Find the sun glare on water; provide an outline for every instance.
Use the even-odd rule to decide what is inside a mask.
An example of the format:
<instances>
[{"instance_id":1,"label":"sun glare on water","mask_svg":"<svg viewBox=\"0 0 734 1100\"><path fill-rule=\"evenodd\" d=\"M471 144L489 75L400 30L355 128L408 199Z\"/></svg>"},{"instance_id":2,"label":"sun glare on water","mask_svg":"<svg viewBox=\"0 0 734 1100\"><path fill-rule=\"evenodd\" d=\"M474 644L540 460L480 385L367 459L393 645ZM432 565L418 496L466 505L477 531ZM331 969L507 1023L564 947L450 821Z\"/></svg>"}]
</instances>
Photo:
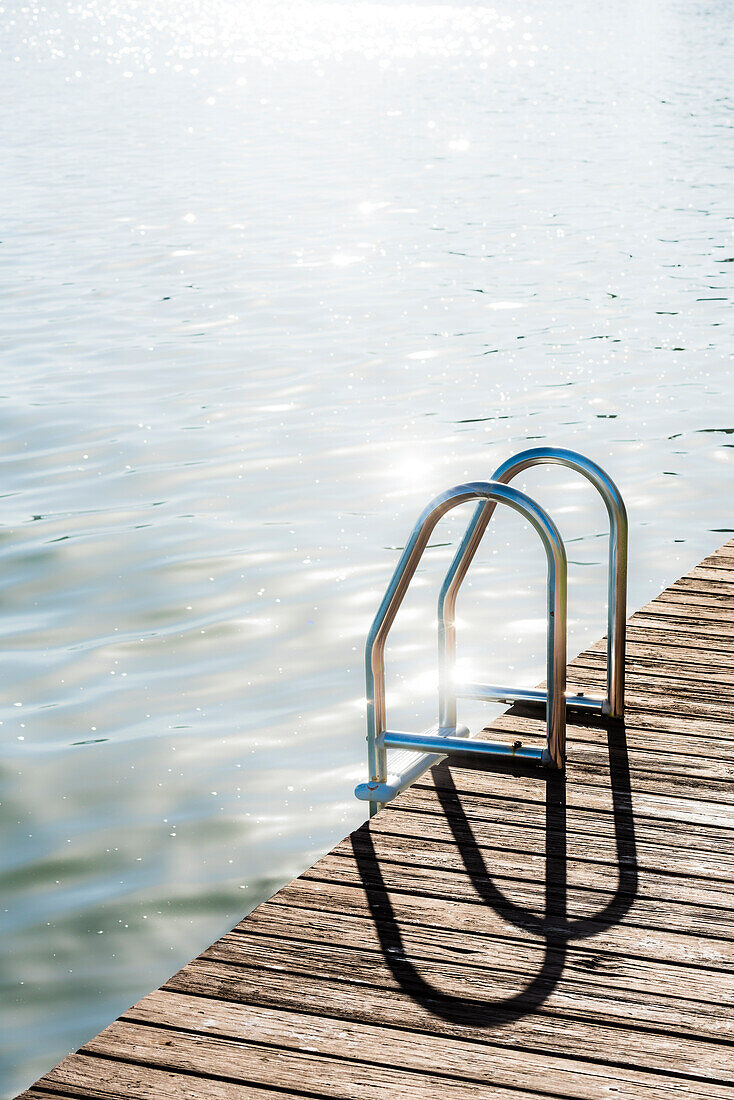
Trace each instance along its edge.
<instances>
[{"instance_id":1,"label":"sun glare on water","mask_svg":"<svg viewBox=\"0 0 734 1100\"><path fill-rule=\"evenodd\" d=\"M322 63L356 55L385 65L413 58L499 58L512 68L522 59L531 66L538 47L529 28L533 18L515 9L510 16L493 7L419 4L340 3L305 0L241 3L225 0L202 4L190 1L153 3L148 0L90 0L82 5L63 4L43 9L43 18L34 21L25 45L56 59L66 57L99 58L124 65L128 76L136 68L164 67L189 69L197 63L224 60L239 62L258 57L268 66L284 61ZM467 148L467 142L459 139L455 148Z\"/></svg>"}]
</instances>

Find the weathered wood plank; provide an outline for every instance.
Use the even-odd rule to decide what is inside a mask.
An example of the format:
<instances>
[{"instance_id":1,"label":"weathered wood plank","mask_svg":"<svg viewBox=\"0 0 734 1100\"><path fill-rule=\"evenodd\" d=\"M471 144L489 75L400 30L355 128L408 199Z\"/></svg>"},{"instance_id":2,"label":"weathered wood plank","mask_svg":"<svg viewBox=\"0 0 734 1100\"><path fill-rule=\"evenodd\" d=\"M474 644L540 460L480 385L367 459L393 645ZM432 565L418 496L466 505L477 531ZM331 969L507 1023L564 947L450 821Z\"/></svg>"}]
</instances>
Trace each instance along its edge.
<instances>
[{"instance_id":1,"label":"weathered wood plank","mask_svg":"<svg viewBox=\"0 0 734 1100\"><path fill-rule=\"evenodd\" d=\"M78 1094L73 1094L69 1092L50 1091L42 1090L38 1086L20 1093L15 1100L50 1100L50 1098L63 1098L63 1100L74 1100Z\"/></svg>"},{"instance_id":2,"label":"weathered wood plank","mask_svg":"<svg viewBox=\"0 0 734 1100\"><path fill-rule=\"evenodd\" d=\"M713 623L728 630L734 622L734 608L731 608L728 602L722 607L716 600L708 600L701 596L701 602L693 596L686 597L678 591L669 591L662 594L652 602L641 609L641 615L651 618L663 618L683 620L700 625L707 623Z\"/></svg>"},{"instance_id":3,"label":"weathered wood plank","mask_svg":"<svg viewBox=\"0 0 734 1100\"><path fill-rule=\"evenodd\" d=\"M666 591L685 591L714 594L722 604L734 602L734 571L721 569L717 570L711 570L697 569L682 577L673 583Z\"/></svg>"},{"instance_id":4,"label":"weathered wood plank","mask_svg":"<svg viewBox=\"0 0 734 1100\"><path fill-rule=\"evenodd\" d=\"M477 893L476 885L482 878L476 873L471 880L464 875L438 876L433 868L381 861L379 869L372 869L366 862L359 867L336 858L304 873L303 878L328 884L351 885L361 890L367 885L385 885L388 891L423 895L438 901L463 900L483 908L487 902ZM612 891L559 885L548 886L547 901L558 903L562 896L569 919L593 921L611 899ZM676 903L676 915L684 931L704 936L717 936L731 911L724 898L719 906L701 902L689 902L679 899ZM638 892L632 910L625 915L628 927L667 929L670 923L666 905L656 898L647 898ZM534 882L529 871L527 880L509 879L496 875L486 877L488 882L498 880L515 905L532 912L540 910L545 901L539 894L539 882ZM440 912L436 918L440 924Z\"/></svg>"},{"instance_id":5,"label":"weathered wood plank","mask_svg":"<svg viewBox=\"0 0 734 1100\"><path fill-rule=\"evenodd\" d=\"M711 581L716 584L725 583L734 584L734 557L727 559L713 559L715 564L703 564L693 569L678 582L688 581L693 582L699 580ZM705 559L708 563L711 559Z\"/></svg>"},{"instance_id":6,"label":"weathered wood plank","mask_svg":"<svg viewBox=\"0 0 734 1100\"><path fill-rule=\"evenodd\" d=\"M660 755L662 768L667 754L674 753L685 759L698 757L730 760L734 751L734 724L701 718L677 722L668 715L648 713L639 710L626 715L624 725L626 746L630 753L637 749L653 751ZM541 720L520 712L519 708L501 715L491 727L493 737L498 731L508 731L530 737L543 738L544 726ZM607 745L609 734L603 723L591 719L584 725L570 725L568 731L569 757L573 759L572 746L589 743Z\"/></svg>"},{"instance_id":7,"label":"weathered wood plank","mask_svg":"<svg viewBox=\"0 0 734 1100\"><path fill-rule=\"evenodd\" d=\"M698 875L661 873L648 865L638 863L635 867L635 881L627 888L640 896L662 902L689 904L709 903L718 909L731 905L734 898L734 883L720 877L712 880L695 864ZM450 891L454 889L456 875L467 878L465 855L459 852L456 843L440 842L424 834L422 848L416 856L416 837L372 832L372 841L376 857L382 863L413 866L416 862L436 880L443 880ZM546 869L545 852L513 851L507 848L478 847L473 854L473 879L481 875L480 866L492 867L483 874L487 880L544 884ZM605 859L571 858L566 860L567 887L612 893L618 880L618 862L608 850ZM341 843L313 869L326 876L339 859L354 864L353 839ZM634 866L630 860L626 865L630 869Z\"/></svg>"},{"instance_id":8,"label":"weathered wood plank","mask_svg":"<svg viewBox=\"0 0 734 1100\"><path fill-rule=\"evenodd\" d=\"M699 986L684 986L676 969L652 964L642 973L632 973L629 967L627 979L620 978L621 961L601 958L592 972L582 967L566 970L563 984L550 991L543 1012L570 1012L577 1016L584 1014L600 1023L628 1024L632 1004L637 1022L693 1034L705 1039L715 1030L718 1040L734 1038L734 998L721 973L698 974ZM301 942L297 954L288 938L229 933L200 956L200 960L258 971L275 970L301 976L316 973L325 978L399 991L400 987L379 951L350 946ZM460 959L451 962L411 958L425 980L456 997L477 996L490 989L495 998L515 996L533 975L542 969L549 949L537 941L526 945L522 960L506 951L469 967ZM605 989L604 970L607 978L614 978L614 995ZM558 959L566 948L559 943L552 950ZM647 979L653 975L662 984L650 987Z\"/></svg>"},{"instance_id":9,"label":"weathered wood plank","mask_svg":"<svg viewBox=\"0 0 734 1100\"><path fill-rule=\"evenodd\" d=\"M118 1020L82 1049L131 1062L206 1077L210 1074L227 1078L229 1085L263 1085L287 1090L292 1094L309 1093L321 1097L352 1097L356 1100L370 1100L375 1097L391 1100L399 1096L411 1100L430 1100L441 1095L449 1080L452 1094L458 1100L482 1100L486 1087L469 1072L461 1080L450 1074L425 1071L417 1073L383 1064L378 1067L338 1056L333 1057L320 1051L318 1055L261 1043L252 1037L247 1044L247 1060L242 1059L243 1045L241 1041L204 1032L192 1035L187 1032ZM495 1093L499 1100L517 1100L516 1093L500 1086ZM372 1051L373 1058L379 1059L379 1048ZM544 1088L540 1095L549 1095Z\"/></svg>"},{"instance_id":10,"label":"weathered wood plank","mask_svg":"<svg viewBox=\"0 0 734 1100\"><path fill-rule=\"evenodd\" d=\"M96 1057L77 1053L65 1059L38 1083L49 1094L73 1097L77 1100L281 1100L285 1092L268 1090L255 1086L215 1078L169 1072L137 1063L133 1064L108 1057ZM319 1097L318 1091L299 1091L296 1095Z\"/></svg>"},{"instance_id":11,"label":"weathered wood plank","mask_svg":"<svg viewBox=\"0 0 734 1100\"><path fill-rule=\"evenodd\" d=\"M681 996L690 1001L700 1000L709 1005L722 1001L731 1006L733 994L729 967L713 967L685 961L686 937L676 936L667 960L661 962L644 954L631 955L629 947L609 939L600 945L595 938L547 943L540 936L523 935L520 930L504 928L500 934L481 933L468 927L463 930L460 953L446 930L430 925L405 925L400 929L406 955L418 965L424 960L459 967L470 967L482 972L498 968L516 972L522 959L528 974L537 973L546 954L565 954L565 972L588 982L590 974L597 976L605 974L609 981L629 991L644 986L668 996ZM337 925L333 913L322 910L304 911L285 906L260 907L255 916L234 929L228 936L260 936L278 940L297 940L311 944L348 946L365 951L381 951L381 941L367 908L358 916L343 914ZM491 940L491 955L487 950Z\"/></svg>"},{"instance_id":12,"label":"weathered wood plank","mask_svg":"<svg viewBox=\"0 0 734 1100\"><path fill-rule=\"evenodd\" d=\"M717 631L712 631L710 624L698 622L694 619L682 619L671 616L643 615L639 613L640 617L630 621L628 628L630 640L640 639L651 643L663 645L682 645L702 648L716 654L730 654L734 648L734 644L728 636Z\"/></svg>"},{"instance_id":13,"label":"weathered wood plank","mask_svg":"<svg viewBox=\"0 0 734 1100\"><path fill-rule=\"evenodd\" d=\"M663 633L659 631L647 630L633 619L628 622L626 644L627 657L646 656L659 659L694 663L700 674L701 650L705 651L707 668L730 668L730 656L734 649L734 639L730 640L725 637L702 637L693 633L684 637L676 632ZM590 646L571 661L570 666L584 659L587 654L596 653L606 654L607 645L605 636Z\"/></svg>"},{"instance_id":14,"label":"weathered wood plank","mask_svg":"<svg viewBox=\"0 0 734 1100\"><path fill-rule=\"evenodd\" d=\"M730 806L714 799L695 798L673 792L667 778L660 783L646 776L634 785L634 793L631 797L623 787L611 787L609 778L592 772L583 774L583 781L577 777L573 784L567 784L568 806L613 812L615 792L620 807L627 801L630 813L634 813L635 819L650 819L680 824L719 827L731 831L733 811ZM477 777L484 773L454 769L452 786L461 794L476 794L483 800L515 798L518 802L539 801L530 797L532 786L530 779L520 791L508 786L503 789L499 784L491 786L491 796ZM405 805L412 805L421 799L421 792L428 787L422 780L406 792ZM470 807L481 812L481 801L476 807Z\"/></svg>"},{"instance_id":15,"label":"weathered wood plank","mask_svg":"<svg viewBox=\"0 0 734 1100\"><path fill-rule=\"evenodd\" d=\"M440 1096L447 1076L426 1072L419 1074L396 1072L391 1065L381 1065L377 1072L361 1063L339 1056L333 1057L321 1052L316 1056L291 1049L262 1044L252 1038L248 1045L248 1063L243 1063L241 1042L205 1033L192 1034L118 1020L84 1048L134 1062L140 1058L147 1064L203 1076L214 1074L242 1084L266 1085L299 1091L309 1086L320 1097L352 1097L356 1100L369 1100L373 1097L393 1098L399 1096L414 1100ZM479 1081L453 1079L451 1083L452 1094L459 1100L480 1100L482 1087ZM516 1100L514 1093L501 1088L496 1091L501 1100Z\"/></svg>"},{"instance_id":16,"label":"weathered wood plank","mask_svg":"<svg viewBox=\"0 0 734 1100\"><path fill-rule=\"evenodd\" d=\"M714 651L729 651L731 644L730 622L720 624L723 629L712 628L710 621L705 622L694 616L681 615L672 605L657 604L653 603L635 614L628 627L631 635L641 631L648 637L659 634L666 635L671 639L685 641L690 638L701 637L706 638Z\"/></svg>"},{"instance_id":17,"label":"weathered wood plank","mask_svg":"<svg viewBox=\"0 0 734 1100\"><path fill-rule=\"evenodd\" d=\"M399 1020L402 1027L426 1034L469 1039L478 1036L480 1027L491 1028L491 1040L494 1045L513 1048L520 1047L559 1055L571 1050L575 1057L597 1061L601 1050L614 1065L696 1077L700 1080L728 1081L734 1071L731 1046L639 1024L628 1006L618 1016L636 1024L630 1029L601 1022L580 1006L579 1013L551 1014L535 1007L536 989L523 995L522 990L514 989L517 999L513 1007L526 1014L515 1017L515 1012L495 1003L494 989L466 984L459 996L447 995L442 988L430 990L430 1004L424 1003L419 980L414 992L392 991L316 975L295 977L291 972L238 969L222 963L195 960L163 987L171 992L192 993L224 1000L301 1010L305 1001L327 1016L380 1025ZM497 990L497 1000L502 1001L502 990Z\"/></svg>"},{"instance_id":18,"label":"weathered wood plank","mask_svg":"<svg viewBox=\"0 0 734 1100\"><path fill-rule=\"evenodd\" d=\"M722 927L719 938L648 927L631 930L624 924L609 924L602 920L585 924L585 930L596 933L582 940L583 944L593 944L596 951L676 964L683 960L692 966L707 969L726 969L734 967L734 946ZM516 924L510 924L488 907L460 901L445 902L441 907L440 925L436 920L435 900L424 895L400 894L390 894L390 930L398 928L403 938L412 940L415 935L422 937L427 928L436 929L439 934L449 933L447 943L453 945L454 953L463 954L465 939L472 936L482 937L494 952L494 939L511 937L520 953L533 934L530 930L524 937ZM309 910L309 921L316 923L320 915L338 928L342 914L373 921L376 906L370 907L364 891L336 883L326 884L317 881L299 880L279 891L269 903L273 906L287 906L289 910L304 909ZM564 921L546 923L548 934L566 935L568 930ZM535 927L531 913L526 923L531 928ZM573 940L568 950L577 949ZM298 917L291 913L295 925Z\"/></svg>"},{"instance_id":19,"label":"weathered wood plank","mask_svg":"<svg viewBox=\"0 0 734 1100\"><path fill-rule=\"evenodd\" d=\"M688 830L681 834L680 845L670 850L670 826L652 824L641 830L615 837L613 814L579 814L566 812L564 853L569 865L577 860L581 868L588 862L616 873L621 865L637 865L639 872L702 880L716 890L722 884L731 887L734 868L734 853L712 850L711 845L719 839L711 830L705 830L702 837L690 835ZM511 860L517 856L530 857L545 857L548 846L547 829L537 813L527 815L524 821L510 811L498 813L490 819L469 819L461 812L471 831L471 846L495 867L498 861L495 853L508 853ZM386 815L371 824L370 833L377 844L380 837L399 838L412 847L413 859L425 862L434 847L440 849L448 844L457 851L457 841L447 817L436 800L432 816L406 808L400 814ZM349 838L333 849L336 854L349 842Z\"/></svg>"},{"instance_id":20,"label":"weathered wood plank","mask_svg":"<svg viewBox=\"0 0 734 1100\"><path fill-rule=\"evenodd\" d=\"M701 652L693 653L688 660L683 660L680 655L681 650L671 650L671 655L667 656L656 653L645 655L635 651L635 647L631 647L627 654L626 669L627 692L634 694L638 685L644 686L649 679L673 680L677 683L692 683L701 686ZM707 661L707 682L719 686L724 690L734 685L734 671L731 660L727 659L717 662L709 657ZM606 654L600 651L588 650L570 663L569 668L592 668L602 673L606 672Z\"/></svg>"},{"instance_id":21,"label":"weathered wood plank","mask_svg":"<svg viewBox=\"0 0 734 1100\"><path fill-rule=\"evenodd\" d=\"M628 664L626 693L631 701L650 692L675 690L676 695L692 697L701 702L705 708L708 701L715 703L720 698L729 699L734 679L728 672L712 668L703 685L699 670L696 676L693 667L686 667L678 662L672 663L652 662L645 668L642 662L631 659ZM584 655L569 665L568 678L573 682L581 671L590 677L593 672L594 681L602 689L605 682L606 663L595 654Z\"/></svg>"},{"instance_id":22,"label":"weathered wood plank","mask_svg":"<svg viewBox=\"0 0 734 1100\"><path fill-rule=\"evenodd\" d=\"M337 1057L362 1062L368 1057L396 1068L431 1073L439 1066L445 1076L461 1080L468 1074L483 1085L536 1090L539 1078L544 1078L555 1092L575 1100L608 1100L611 1083L616 1095L645 1097L649 1100L669 1100L670 1090L655 1074L596 1062L580 1062L564 1055L555 1057L520 1049L506 1051L490 1043L470 1042L436 1035L429 1046L416 1041L416 1033L385 1023L378 1026L340 1019L336 1027L333 1017L312 1015L157 991L137 1004L130 1018L147 1023L164 1025L173 1018L192 1032L242 1038L252 1041L307 1050L315 1048ZM709 1081L704 1084L682 1081L687 1096L724 1096L724 1088Z\"/></svg>"}]
</instances>

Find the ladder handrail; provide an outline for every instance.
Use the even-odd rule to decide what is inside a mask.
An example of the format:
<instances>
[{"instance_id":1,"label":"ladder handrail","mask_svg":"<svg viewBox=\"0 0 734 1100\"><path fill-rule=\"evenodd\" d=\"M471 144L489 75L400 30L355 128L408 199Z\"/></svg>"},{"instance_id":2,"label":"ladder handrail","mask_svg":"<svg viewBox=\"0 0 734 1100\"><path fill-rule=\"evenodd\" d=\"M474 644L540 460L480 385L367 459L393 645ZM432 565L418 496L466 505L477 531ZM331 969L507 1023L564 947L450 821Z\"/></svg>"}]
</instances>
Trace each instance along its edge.
<instances>
[{"instance_id":1,"label":"ladder handrail","mask_svg":"<svg viewBox=\"0 0 734 1100\"><path fill-rule=\"evenodd\" d=\"M607 693L601 709L608 717L619 718L624 714L624 687L628 522L624 502L616 484L598 464L578 453L567 449L538 447L526 450L507 460L497 468L490 480L506 484L527 468L544 463L563 465L581 474L594 485L604 501L610 521L609 550L607 655ZM456 654L455 625L455 609L457 594L497 505L491 499L477 507L442 584L438 602L439 642L439 721L441 725L456 726L456 694L451 688L453 666Z\"/></svg>"},{"instance_id":2,"label":"ladder handrail","mask_svg":"<svg viewBox=\"0 0 734 1100\"><path fill-rule=\"evenodd\" d=\"M567 559L564 545L556 526L544 510L525 494L498 481L468 483L457 486L439 495L423 510L406 544L368 634L365 653L366 677L368 760L371 784L384 784L387 779L386 719L384 649L389 631L434 528L445 513L472 499L483 500L473 519L473 537L486 508L500 503L508 505L527 519L538 533L545 548L548 570L547 698L546 709L549 763L558 768L563 768L565 749L566 704L565 698L566 652ZM481 538L481 533L477 536L472 555ZM456 722L450 724L455 732Z\"/></svg>"}]
</instances>

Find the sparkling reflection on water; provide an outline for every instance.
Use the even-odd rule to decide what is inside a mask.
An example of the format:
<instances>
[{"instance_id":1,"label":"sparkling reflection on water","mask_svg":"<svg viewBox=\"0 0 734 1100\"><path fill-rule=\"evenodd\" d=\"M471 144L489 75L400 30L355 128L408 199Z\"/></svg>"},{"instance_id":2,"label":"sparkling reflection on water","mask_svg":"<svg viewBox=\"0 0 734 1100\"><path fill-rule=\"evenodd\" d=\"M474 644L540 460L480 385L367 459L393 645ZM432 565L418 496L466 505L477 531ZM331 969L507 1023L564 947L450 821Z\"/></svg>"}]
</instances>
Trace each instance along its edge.
<instances>
[{"instance_id":1,"label":"sparkling reflection on water","mask_svg":"<svg viewBox=\"0 0 734 1100\"><path fill-rule=\"evenodd\" d=\"M627 497L632 527L631 606L639 605L728 536L734 417L727 346L734 246L725 180L730 180L732 105L727 61L733 10L725 4L586 5L512 1L495 8L450 4L101 0L95 3L6 6L0 31L2 114L2 518L3 727L0 731L3 941L0 1068L8 1096L127 1007L361 820L351 787L363 775L362 639L411 522L429 496L461 480L485 478L506 455L540 441L579 448L607 466ZM543 676L543 555L515 516L500 517L460 605L462 660L468 671L532 684ZM590 489L559 471L538 470L524 482L551 509L571 542L571 651L601 635L604 621L604 513ZM394 723L415 729L433 718L435 584L461 525L459 515L442 525L395 631L389 672Z\"/></svg>"}]
</instances>

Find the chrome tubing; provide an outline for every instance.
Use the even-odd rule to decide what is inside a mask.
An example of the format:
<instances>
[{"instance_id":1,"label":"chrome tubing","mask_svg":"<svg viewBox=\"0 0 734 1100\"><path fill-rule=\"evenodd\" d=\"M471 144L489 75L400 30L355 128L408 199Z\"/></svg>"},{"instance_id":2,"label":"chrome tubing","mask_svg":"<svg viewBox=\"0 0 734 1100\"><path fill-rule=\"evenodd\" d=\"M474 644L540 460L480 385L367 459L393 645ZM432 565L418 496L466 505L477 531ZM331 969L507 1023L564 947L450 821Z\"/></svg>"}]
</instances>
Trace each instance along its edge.
<instances>
[{"instance_id":1,"label":"chrome tubing","mask_svg":"<svg viewBox=\"0 0 734 1100\"><path fill-rule=\"evenodd\" d=\"M406 592L435 527L441 518L452 509L471 500L483 500L475 519L488 505L505 504L525 517L538 533L546 551L548 575L548 618L546 719L548 742L544 763L559 768L563 767L565 751L565 728L567 563L565 549L559 533L550 517L526 494L498 482L476 482L457 486L437 496L422 512L412 532L394 572L369 632L365 649L369 787L382 791L387 781L387 762L384 652L387 637ZM430 742L425 768L445 754L444 740L451 734L456 734L456 721L448 724L440 721L441 736ZM374 814L382 803L381 799L370 799L370 817Z\"/></svg>"},{"instance_id":2,"label":"chrome tubing","mask_svg":"<svg viewBox=\"0 0 734 1100\"><path fill-rule=\"evenodd\" d=\"M423 775L427 769L444 759L446 754L437 752L419 753L411 746L409 750L399 754L410 761L402 770L397 769L394 773L388 774L386 782L382 783L371 782L358 784L355 789L355 796L360 800L384 804L391 800ZM470 737L470 730L462 725L451 731L443 730L435 724L421 736L442 736L448 733L458 737Z\"/></svg>"},{"instance_id":3,"label":"chrome tubing","mask_svg":"<svg viewBox=\"0 0 734 1100\"><path fill-rule=\"evenodd\" d=\"M624 682L628 535L628 523L625 505L617 486L600 466L577 452L559 448L531 448L507 460L492 474L492 481L508 484L513 478L529 467L545 463L562 465L580 474L592 483L604 501L610 522L609 547L606 697L602 701L571 695L567 701L568 706L586 710L595 710L611 718L622 718L624 711ZM442 726L456 726L458 693L453 686L453 669L456 657L455 609L458 592L494 512L496 502L488 500L477 507L442 584L438 604L439 642L439 721ZM508 702L528 701L526 692L509 693ZM538 703L546 699L542 691Z\"/></svg>"},{"instance_id":4,"label":"chrome tubing","mask_svg":"<svg viewBox=\"0 0 734 1100\"><path fill-rule=\"evenodd\" d=\"M443 754L466 753L478 756L509 757L540 763L547 763L547 749L534 746L523 746L520 741L512 744L481 741L468 737L467 738L418 735L394 731L385 731L384 742L387 748L411 749L424 752L439 748Z\"/></svg>"},{"instance_id":5,"label":"chrome tubing","mask_svg":"<svg viewBox=\"0 0 734 1100\"><path fill-rule=\"evenodd\" d=\"M455 692L456 698L465 698L509 705L520 703L545 705L546 695L545 690L512 688L465 683L461 683L460 687ZM603 705L603 700L593 697L585 696L582 692L576 693L566 692L566 702L567 708L594 713L600 713Z\"/></svg>"}]
</instances>

